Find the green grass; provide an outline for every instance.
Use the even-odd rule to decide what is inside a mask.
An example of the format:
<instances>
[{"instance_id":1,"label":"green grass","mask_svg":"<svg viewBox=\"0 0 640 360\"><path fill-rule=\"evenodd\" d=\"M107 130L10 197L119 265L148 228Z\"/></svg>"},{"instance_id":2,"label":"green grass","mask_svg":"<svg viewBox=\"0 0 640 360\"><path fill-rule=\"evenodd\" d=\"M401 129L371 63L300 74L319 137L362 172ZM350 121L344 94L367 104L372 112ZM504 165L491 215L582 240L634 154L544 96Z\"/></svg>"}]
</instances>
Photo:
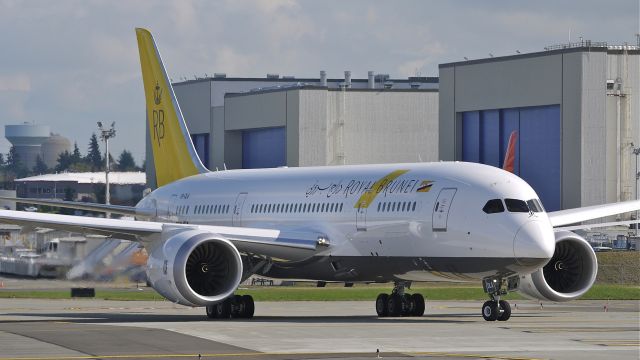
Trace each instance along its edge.
<instances>
[{"instance_id":1,"label":"green grass","mask_svg":"<svg viewBox=\"0 0 640 360\"><path fill-rule=\"evenodd\" d=\"M381 286L357 285L352 288L347 288L332 286L321 288L306 286L278 287L256 287L242 288L236 293L252 295L256 301L373 301L379 293L390 293L392 286ZM444 285L429 286L419 285L408 291L412 293L421 292L428 300L469 300L480 301L488 298L480 287L468 285ZM596 285L580 299L589 300L604 299L617 300L640 300L640 286L620 285ZM136 301L138 300L157 301L164 299L152 289L146 288L144 290L128 289L118 289L96 290L96 299ZM0 298L29 298L52 299L70 299L70 290L0 290ZM504 299L518 300L524 298L516 292L508 295Z\"/></svg>"}]
</instances>

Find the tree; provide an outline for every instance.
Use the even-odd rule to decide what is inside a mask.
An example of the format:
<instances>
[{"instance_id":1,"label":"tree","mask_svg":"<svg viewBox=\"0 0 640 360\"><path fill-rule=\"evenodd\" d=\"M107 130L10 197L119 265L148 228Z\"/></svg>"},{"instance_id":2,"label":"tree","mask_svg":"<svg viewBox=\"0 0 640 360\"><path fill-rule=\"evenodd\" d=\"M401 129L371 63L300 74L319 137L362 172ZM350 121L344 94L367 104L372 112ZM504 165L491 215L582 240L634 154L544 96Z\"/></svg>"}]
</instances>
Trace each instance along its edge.
<instances>
[{"instance_id":1,"label":"tree","mask_svg":"<svg viewBox=\"0 0 640 360\"><path fill-rule=\"evenodd\" d=\"M78 163L83 161L83 159L78 147L77 142L75 142L74 145L74 149L71 155L71 159L72 163Z\"/></svg>"},{"instance_id":2,"label":"tree","mask_svg":"<svg viewBox=\"0 0 640 360\"><path fill-rule=\"evenodd\" d=\"M5 165L5 161L4 156L1 152L0 155L0 168L4 166Z\"/></svg>"},{"instance_id":3,"label":"tree","mask_svg":"<svg viewBox=\"0 0 640 360\"><path fill-rule=\"evenodd\" d=\"M15 177L20 178L27 176L28 170L21 160L14 146L11 146L10 150L7 157L7 169L15 175Z\"/></svg>"},{"instance_id":4,"label":"tree","mask_svg":"<svg viewBox=\"0 0 640 360\"><path fill-rule=\"evenodd\" d=\"M89 147L88 152L86 158L85 158L91 169L91 171L98 171L103 170L103 159L100 151L97 137L95 133L93 133L90 139Z\"/></svg>"},{"instance_id":5,"label":"tree","mask_svg":"<svg viewBox=\"0 0 640 360\"><path fill-rule=\"evenodd\" d=\"M70 168L72 164L71 155L68 151L69 150L65 150L64 152L59 154L56 167L55 166L55 171L57 172L61 172L68 171Z\"/></svg>"},{"instance_id":6,"label":"tree","mask_svg":"<svg viewBox=\"0 0 640 360\"><path fill-rule=\"evenodd\" d=\"M44 162L40 155L37 155L36 162L36 163L33 169L33 173L36 174L44 174L48 172L49 170L47 166Z\"/></svg>"},{"instance_id":7,"label":"tree","mask_svg":"<svg viewBox=\"0 0 640 360\"><path fill-rule=\"evenodd\" d=\"M137 168L135 161L131 153L132 152L126 151L128 150L123 150L118 159L117 164L117 170L120 171L135 171Z\"/></svg>"}]
</instances>

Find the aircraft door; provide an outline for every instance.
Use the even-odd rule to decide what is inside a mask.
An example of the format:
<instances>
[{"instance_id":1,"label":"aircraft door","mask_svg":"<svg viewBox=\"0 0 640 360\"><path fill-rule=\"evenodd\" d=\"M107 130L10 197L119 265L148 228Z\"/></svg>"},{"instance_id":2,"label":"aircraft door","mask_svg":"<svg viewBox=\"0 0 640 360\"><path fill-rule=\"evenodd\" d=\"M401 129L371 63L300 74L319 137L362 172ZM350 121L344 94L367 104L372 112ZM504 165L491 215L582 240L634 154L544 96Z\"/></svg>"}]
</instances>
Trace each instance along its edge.
<instances>
[{"instance_id":1,"label":"aircraft door","mask_svg":"<svg viewBox=\"0 0 640 360\"><path fill-rule=\"evenodd\" d=\"M436 203L434 207L432 218L432 227L433 231L447 231L447 222L450 209L453 199L457 190L456 188L443 188L440 192L437 198Z\"/></svg>"},{"instance_id":2,"label":"aircraft door","mask_svg":"<svg viewBox=\"0 0 640 360\"><path fill-rule=\"evenodd\" d=\"M233 209L232 218L232 225L235 226L240 226L241 224L241 219L242 209L247 196L247 193L239 193L236 199L236 201Z\"/></svg>"},{"instance_id":3,"label":"aircraft door","mask_svg":"<svg viewBox=\"0 0 640 360\"><path fill-rule=\"evenodd\" d=\"M356 231L367 231L366 217L368 206L366 199L369 197L367 196L362 196L357 205L356 212Z\"/></svg>"}]
</instances>

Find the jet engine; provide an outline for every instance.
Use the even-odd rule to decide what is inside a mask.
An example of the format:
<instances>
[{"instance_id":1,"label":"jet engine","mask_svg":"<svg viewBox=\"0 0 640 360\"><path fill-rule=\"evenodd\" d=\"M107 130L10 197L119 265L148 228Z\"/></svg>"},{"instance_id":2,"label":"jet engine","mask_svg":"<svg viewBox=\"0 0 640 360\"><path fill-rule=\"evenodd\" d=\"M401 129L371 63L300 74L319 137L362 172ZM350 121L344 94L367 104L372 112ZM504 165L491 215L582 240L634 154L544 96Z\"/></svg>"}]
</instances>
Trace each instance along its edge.
<instances>
[{"instance_id":1,"label":"jet engine","mask_svg":"<svg viewBox=\"0 0 640 360\"><path fill-rule=\"evenodd\" d=\"M243 270L242 259L237 249L231 242L219 235L195 229L191 230L178 229L164 233L162 239L157 241L156 246L152 246L147 264L147 275L151 286L162 295L171 301L188 306L203 306L215 304L230 296L234 292L241 281Z\"/></svg>"},{"instance_id":2,"label":"jet engine","mask_svg":"<svg viewBox=\"0 0 640 360\"><path fill-rule=\"evenodd\" d=\"M521 276L519 290L524 295L535 299L559 302L572 300L581 296L591 288L596 278L598 265L596 256L590 244L582 237L572 232L565 231L556 233L556 240L555 251L552 258L545 266L530 274Z\"/></svg>"}]
</instances>

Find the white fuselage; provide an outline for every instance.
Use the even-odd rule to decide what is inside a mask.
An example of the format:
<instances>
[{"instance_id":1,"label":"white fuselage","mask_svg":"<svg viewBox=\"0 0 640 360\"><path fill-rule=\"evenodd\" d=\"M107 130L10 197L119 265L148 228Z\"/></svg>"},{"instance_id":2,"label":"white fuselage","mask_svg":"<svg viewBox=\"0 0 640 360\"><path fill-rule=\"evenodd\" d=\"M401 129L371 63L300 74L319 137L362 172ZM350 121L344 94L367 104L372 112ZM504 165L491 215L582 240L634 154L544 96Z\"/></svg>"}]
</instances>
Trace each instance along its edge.
<instances>
[{"instance_id":1,"label":"white fuselage","mask_svg":"<svg viewBox=\"0 0 640 360\"><path fill-rule=\"evenodd\" d=\"M551 225L545 211L510 211L507 205L502 212L488 213L482 210L490 199L498 199L504 204L505 199L528 201L539 199L533 189L519 177L497 168L480 164L456 162L428 163L220 171L189 177L157 189L137 205L142 212L155 214L156 220L192 224L237 226L286 230L307 230L326 234L331 245L309 261L275 267L267 275L275 277L365 281L457 279L468 280L501 274L532 272L546 263L553 254L555 241Z\"/></svg>"}]
</instances>

